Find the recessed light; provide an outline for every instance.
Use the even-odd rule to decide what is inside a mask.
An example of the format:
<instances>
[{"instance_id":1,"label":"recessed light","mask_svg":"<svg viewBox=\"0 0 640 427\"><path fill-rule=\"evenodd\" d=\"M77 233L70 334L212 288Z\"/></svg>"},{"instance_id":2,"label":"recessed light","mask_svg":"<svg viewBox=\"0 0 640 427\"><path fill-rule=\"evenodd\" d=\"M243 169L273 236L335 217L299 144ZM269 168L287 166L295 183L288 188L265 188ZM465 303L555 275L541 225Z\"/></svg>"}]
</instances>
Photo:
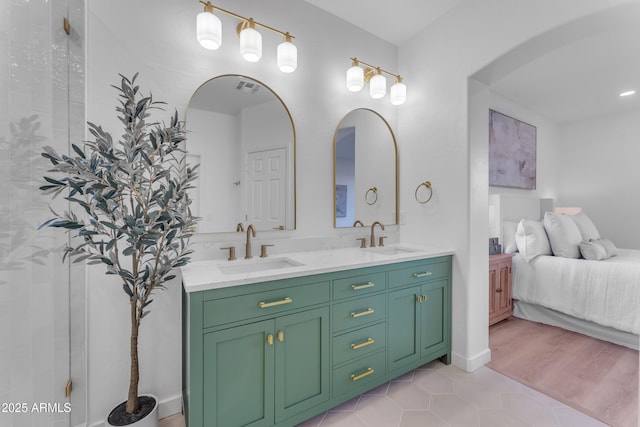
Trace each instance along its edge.
<instances>
[{"instance_id":1,"label":"recessed light","mask_svg":"<svg viewBox=\"0 0 640 427\"><path fill-rule=\"evenodd\" d=\"M636 91L634 90L629 90L631 91L626 91L619 94L620 97L624 97L632 95L636 93Z\"/></svg>"}]
</instances>

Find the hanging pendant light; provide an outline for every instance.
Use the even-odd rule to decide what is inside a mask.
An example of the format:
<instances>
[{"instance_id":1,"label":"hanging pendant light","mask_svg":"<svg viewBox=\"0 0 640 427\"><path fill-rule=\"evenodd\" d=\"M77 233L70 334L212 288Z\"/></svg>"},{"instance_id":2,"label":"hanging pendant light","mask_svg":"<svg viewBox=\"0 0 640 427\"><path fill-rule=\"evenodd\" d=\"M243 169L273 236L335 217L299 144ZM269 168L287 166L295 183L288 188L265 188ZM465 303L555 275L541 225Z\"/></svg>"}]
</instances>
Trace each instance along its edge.
<instances>
[{"instance_id":1,"label":"hanging pendant light","mask_svg":"<svg viewBox=\"0 0 640 427\"><path fill-rule=\"evenodd\" d=\"M278 45L277 50L277 63L278 67L282 72L287 73L291 73L295 71L297 67L297 49L295 45L291 41L292 39L288 32L287 34L286 32L283 42Z\"/></svg>"},{"instance_id":2,"label":"hanging pendant light","mask_svg":"<svg viewBox=\"0 0 640 427\"><path fill-rule=\"evenodd\" d=\"M398 76L395 84L393 84L390 90L390 101L392 105L400 105L404 103L406 99L406 85L402 82L402 78Z\"/></svg>"},{"instance_id":3,"label":"hanging pendant light","mask_svg":"<svg viewBox=\"0 0 640 427\"><path fill-rule=\"evenodd\" d=\"M370 87L370 96L374 99L379 99L385 96L386 92L386 78L382 74L381 70L378 68L376 73L371 79L369 83Z\"/></svg>"},{"instance_id":4,"label":"hanging pendant light","mask_svg":"<svg viewBox=\"0 0 640 427\"><path fill-rule=\"evenodd\" d=\"M352 66L347 70L346 79L346 84L349 91L353 92L357 92L361 90L364 86L364 70L359 66L359 62L356 58L352 58Z\"/></svg>"},{"instance_id":5,"label":"hanging pendant light","mask_svg":"<svg viewBox=\"0 0 640 427\"><path fill-rule=\"evenodd\" d=\"M214 11L213 5L208 1L204 6L204 11L198 14L196 26L197 38L200 44L205 48L211 50L217 50L222 45L222 25L220 19L213 13Z\"/></svg>"},{"instance_id":6,"label":"hanging pendant light","mask_svg":"<svg viewBox=\"0 0 640 427\"><path fill-rule=\"evenodd\" d=\"M248 62L257 62L261 59L262 53L262 36L255 28L255 23L251 17L249 20L242 23L240 25L242 29L239 34L240 40L240 52L242 57Z\"/></svg>"}]
</instances>

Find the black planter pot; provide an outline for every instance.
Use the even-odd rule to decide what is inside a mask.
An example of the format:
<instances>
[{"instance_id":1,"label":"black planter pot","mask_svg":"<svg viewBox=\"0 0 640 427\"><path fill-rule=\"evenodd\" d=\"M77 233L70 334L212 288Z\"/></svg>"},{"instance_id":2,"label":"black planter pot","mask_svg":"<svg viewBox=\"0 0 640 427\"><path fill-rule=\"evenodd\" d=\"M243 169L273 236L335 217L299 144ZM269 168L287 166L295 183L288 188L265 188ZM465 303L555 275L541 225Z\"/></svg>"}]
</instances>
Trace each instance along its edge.
<instances>
[{"instance_id":1,"label":"black planter pot","mask_svg":"<svg viewBox=\"0 0 640 427\"><path fill-rule=\"evenodd\" d=\"M140 409L136 412L132 414L126 414L126 400L114 408L109 415L107 419L107 426L148 427L157 427L158 423L158 400L152 395L143 395L139 397L140 405Z\"/></svg>"}]
</instances>

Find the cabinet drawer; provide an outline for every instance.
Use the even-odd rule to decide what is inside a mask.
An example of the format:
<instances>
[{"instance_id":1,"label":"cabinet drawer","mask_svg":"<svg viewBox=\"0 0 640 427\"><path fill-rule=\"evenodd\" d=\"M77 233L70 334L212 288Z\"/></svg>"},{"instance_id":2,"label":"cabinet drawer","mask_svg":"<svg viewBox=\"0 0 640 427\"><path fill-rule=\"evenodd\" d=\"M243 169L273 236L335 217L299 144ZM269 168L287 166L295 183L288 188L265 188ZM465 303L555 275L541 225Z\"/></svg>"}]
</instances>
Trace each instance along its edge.
<instances>
[{"instance_id":1,"label":"cabinet drawer","mask_svg":"<svg viewBox=\"0 0 640 427\"><path fill-rule=\"evenodd\" d=\"M203 327L205 328L217 325L285 311L330 301L330 289L329 282L327 281L276 290L206 301L203 302Z\"/></svg>"},{"instance_id":2,"label":"cabinet drawer","mask_svg":"<svg viewBox=\"0 0 640 427\"><path fill-rule=\"evenodd\" d=\"M346 329L361 326L378 321L386 319L386 294L379 294L333 305L333 331L335 332Z\"/></svg>"},{"instance_id":3,"label":"cabinet drawer","mask_svg":"<svg viewBox=\"0 0 640 427\"><path fill-rule=\"evenodd\" d=\"M392 288L409 284L418 283L434 279L446 277L450 274L450 269L448 261L440 261L442 262L421 263L417 263L411 266L396 270L389 271L389 287Z\"/></svg>"},{"instance_id":4,"label":"cabinet drawer","mask_svg":"<svg viewBox=\"0 0 640 427\"><path fill-rule=\"evenodd\" d=\"M386 346L386 323L379 324L370 326L338 336L333 339L333 364L337 365L347 361L385 348Z\"/></svg>"},{"instance_id":5,"label":"cabinet drawer","mask_svg":"<svg viewBox=\"0 0 640 427\"><path fill-rule=\"evenodd\" d=\"M335 280L333 283L333 299L336 300L364 295L374 292L384 290L386 287L386 274L383 272L365 275L361 275Z\"/></svg>"},{"instance_id":6,"label":"cabinet drawer","mask_svg":"<svg viewBox=\"0 0 640 427\"><path fill-rule=\"evenodd\" d=\"M369 384L375 382L379 382L386 376L386 361L385 352L381 351L357 360L333 371L333 388L335 397L347 393L354 393L359 392Z\"/></svg>"}]
</instances>

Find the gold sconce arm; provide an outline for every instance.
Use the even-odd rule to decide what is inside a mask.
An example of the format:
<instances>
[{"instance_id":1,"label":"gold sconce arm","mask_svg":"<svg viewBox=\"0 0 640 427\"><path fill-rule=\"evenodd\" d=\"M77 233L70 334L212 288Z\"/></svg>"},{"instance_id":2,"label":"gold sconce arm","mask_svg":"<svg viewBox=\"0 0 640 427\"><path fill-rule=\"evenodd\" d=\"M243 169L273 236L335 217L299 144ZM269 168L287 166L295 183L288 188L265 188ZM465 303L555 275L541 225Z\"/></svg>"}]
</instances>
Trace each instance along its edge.
<instances>
[{"instance_id":1,"label":"gold sconce arm","mask_svg":"<svg viewBox=\"0 0 640 427\"><path fill-rule=\"evenodd\" d=\"M215 11L218 11L242 21L238 26L237 29L238 34L245 28L249 27L253 28L256 26L260 27L278 34L282 35L285 40L290 42L295 37L288 33L289 32L284 32L272 27L262 23L256 21L251 18L247 18L243 16L222 8L213 5L210 1L205 1L199 0L199 3L205 7L205 11L212 13Z\"/></svg>"},{"instance_id":2,"label":"gold sconce arm","mask_svg":"<svg viewBox=\"0 0 640 427\"><path fill-rule=\"evenodd\" d=\"M398 74L392 73L380 67L375 66L360 60L355 57L351 58L353 66L365 65L363 66L368 67L364 69L365 81L369 81L373 75L378 74L384 73L395 78L397 82L402 82L402 77Z\"/></svg>"}]
</instances>

